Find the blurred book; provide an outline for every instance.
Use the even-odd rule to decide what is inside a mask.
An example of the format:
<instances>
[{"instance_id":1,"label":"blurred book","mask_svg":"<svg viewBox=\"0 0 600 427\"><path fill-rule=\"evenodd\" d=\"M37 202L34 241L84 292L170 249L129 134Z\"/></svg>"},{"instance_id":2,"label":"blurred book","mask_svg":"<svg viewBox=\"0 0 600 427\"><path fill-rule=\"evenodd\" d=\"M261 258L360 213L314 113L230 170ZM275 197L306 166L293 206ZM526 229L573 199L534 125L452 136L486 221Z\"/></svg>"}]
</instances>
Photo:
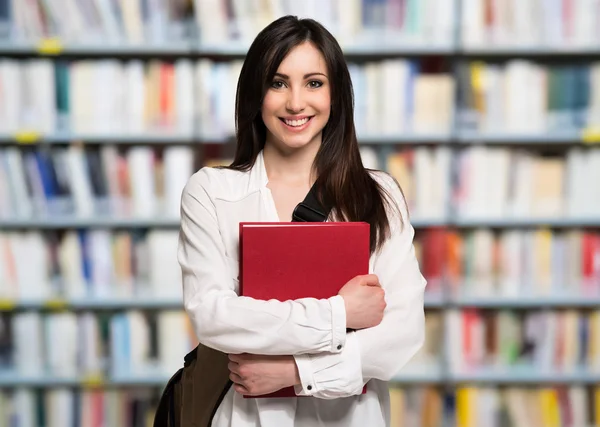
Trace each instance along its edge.
<instances>
[{"instance_id":1,"label":"blurred book","mask_svg":"<svg viewBox=\"0 0 600 427\"><path fill-rule=\"evenodd\" d=\"M589 128L594 129L600 126L600 61L593 61L553 64L539 63L526 59L511 59L502 63L464 62L457 65L457 108L459 130L476 132L473 138L477 139L477 132L484 138L486 134L510 137L511 134L521 135L558 136L562 135L566 138L579 139L582 130Z\"/></svg>"},{"instance_id":2,"label":"blurred book","mask_svg":"<svg viewBox=\"0 0 600 427\"><path fill-rule=\"evenodd\" d=\"M597 1L577 0L561 1L563 0L463 0L461 11L462 43L470 48L517 47L572 49L591 47L598 48L600 41L600 6Z\"/></svg>"},{"instance_id":3,"label":"blurred book","mask_svg":"<svg viewBox=\"0 0 600 427\"><path fill-rule=\"evenodd\" d=\"M600 373L600 310L580 311L572 308L553 310L546 309L525 311L501 310L493 310L469 309L460 310L452 309L447 314L445 336L448 351L450 372L455 376L467 375L512 376L518 381L519 377L540 378L562 375L590 375Z\"/></svg>"}]
</instances>

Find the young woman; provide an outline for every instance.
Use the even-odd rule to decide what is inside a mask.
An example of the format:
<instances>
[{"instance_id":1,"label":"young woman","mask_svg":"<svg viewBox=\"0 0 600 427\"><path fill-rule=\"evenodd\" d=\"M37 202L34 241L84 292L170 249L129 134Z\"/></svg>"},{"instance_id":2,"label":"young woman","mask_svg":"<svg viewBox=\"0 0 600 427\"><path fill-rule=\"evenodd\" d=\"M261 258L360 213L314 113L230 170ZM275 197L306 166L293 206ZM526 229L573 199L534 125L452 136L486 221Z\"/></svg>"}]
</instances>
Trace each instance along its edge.
<instances>
[{"instance_id":1,"label":"young woman","mask_svg":"<svg viewBox=\"0 0 600 427\"><path fill-rule=\"evenodd\" d=\"M422 345L424 338L424 290L426 282L419 270L412 243L414 233L400 188L392 177L382 172L366 170L362 165L353 122L353 96L350 76L341 48L331 34L316 21L285 16L262 30L250 47L239 78L236 100L237 148L233 164L226 168L203 168L191 177L183 192L179 261L182 267L185 306L201 343L230 355L230 377L233 383L213 417L213 427L377 427L389 425L388 382ZM238 296L238 224L242 221L290 221L295 206L302 201L314 183L320 200L327 200L333 207L329 220L370 222L371 229L370 274L352 279L333 297L326 300L260 301ZM258 395L265 394L294 385L297 395L313 397L244 399L243 394ZM367 394L360 394L367 381Z\"/></svg>"}]
</instances>

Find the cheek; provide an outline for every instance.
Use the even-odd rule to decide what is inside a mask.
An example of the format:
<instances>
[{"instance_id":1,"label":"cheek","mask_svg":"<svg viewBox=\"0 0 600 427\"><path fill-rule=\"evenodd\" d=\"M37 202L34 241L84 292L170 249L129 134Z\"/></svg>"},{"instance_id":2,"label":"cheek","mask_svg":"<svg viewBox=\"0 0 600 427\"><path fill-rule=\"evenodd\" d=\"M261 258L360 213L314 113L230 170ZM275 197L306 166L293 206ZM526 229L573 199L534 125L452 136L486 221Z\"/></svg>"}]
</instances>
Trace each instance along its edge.
<instances>
[{"instance_id":1,"label":"cheek","mask_svg":"<svg viewBox=\"0 0 600 427\"><path fill-rule=\"evenodd\" d=\"M272 118L272 117L279 108L279 102L276 96L268 93L264 97L262 106L261 111L263 118L263 120Z\"/></svg>"},{"instance_id":2,"label":"cheek","mask_svg":"<svg viewBox=\"0 0 600 427\"><path fill-rule=\"evenodd\" d=\"M329 116L330 111L331 107L331 101L330 96L328 93L321 96L319 96L315 101L315 107L317 107L320 113L324 115Z\"/></svg>"}]
</instances>

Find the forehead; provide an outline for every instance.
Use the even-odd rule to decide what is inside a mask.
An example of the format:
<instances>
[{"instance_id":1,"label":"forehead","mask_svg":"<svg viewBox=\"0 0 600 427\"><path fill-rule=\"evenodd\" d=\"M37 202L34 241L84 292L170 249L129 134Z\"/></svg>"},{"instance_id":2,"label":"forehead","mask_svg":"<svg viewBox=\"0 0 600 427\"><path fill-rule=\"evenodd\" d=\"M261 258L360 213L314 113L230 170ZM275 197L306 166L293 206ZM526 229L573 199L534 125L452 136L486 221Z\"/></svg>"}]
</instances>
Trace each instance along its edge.
<instances>
[{"instance_id":1,"label":"forehead","mask_svg":"<svg viewBox=\"0 0 600 427\"><path fill-rule=\"evenodd\" d=\"M327 74L327 66L324 58L322 54L312 43L305 42L293 48L283 60L279 66L277 72L292 76L293 74L303 75L307 73L318 72Z\"/></svg>"}]
</instances>

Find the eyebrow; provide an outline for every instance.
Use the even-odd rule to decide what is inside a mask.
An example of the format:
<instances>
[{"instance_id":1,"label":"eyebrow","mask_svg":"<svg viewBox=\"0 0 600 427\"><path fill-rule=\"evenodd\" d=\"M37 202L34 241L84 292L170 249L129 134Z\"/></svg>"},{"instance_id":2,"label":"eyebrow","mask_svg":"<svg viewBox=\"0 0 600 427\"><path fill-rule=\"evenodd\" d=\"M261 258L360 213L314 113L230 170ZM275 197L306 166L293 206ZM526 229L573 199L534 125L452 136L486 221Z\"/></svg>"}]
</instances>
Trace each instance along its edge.
<instances>
[{"instance_id":1,"label":"eyebrow","mask_svg":"<svg viewBox=\"0 0 600 427\"><path fill-rule=\"evenodd\" d=\"M323 76L327 78L327 75L324 74L319 72L314 72L303 75L303 78L306 79L313 76L319 75ZM276 72L275 75L287 80L289 80L289 76L285 74Z\"/></svg>"}]
</instances>

